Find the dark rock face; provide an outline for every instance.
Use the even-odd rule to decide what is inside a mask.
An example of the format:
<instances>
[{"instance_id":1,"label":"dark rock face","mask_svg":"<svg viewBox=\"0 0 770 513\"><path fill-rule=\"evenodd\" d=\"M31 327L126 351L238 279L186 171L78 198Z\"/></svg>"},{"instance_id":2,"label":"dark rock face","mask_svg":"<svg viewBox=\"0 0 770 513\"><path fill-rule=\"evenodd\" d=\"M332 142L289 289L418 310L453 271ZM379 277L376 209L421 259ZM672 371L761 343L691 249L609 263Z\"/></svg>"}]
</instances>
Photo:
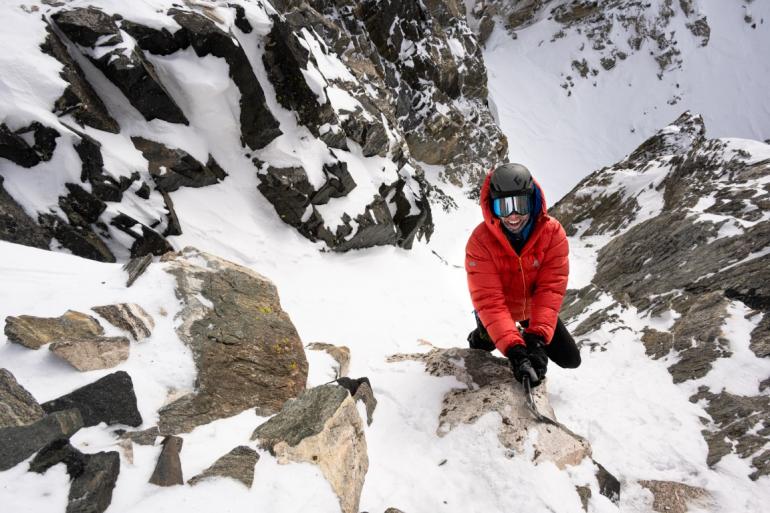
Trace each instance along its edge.
<instances>
[{"instance_id":1,"label":"dark rock face","mask_svg":"<svg viewBox=\"0 0 770 513\"><path fill-rule=\"evenodd\" d=\"M239 446L217 460L209 467L201 473L190 479L187 484L194 485L209 478L224 477L234 479L244 484L247 488L251 488L254 476L254 468L260 457L258 453L253 449L247 446Z\"/></svg>"},{"instance_id":2,"label":"dark rock face","mask_svg":"<svg viewBox=\"0 0 770 513\"><path fill-rule=\"evenodd\" d=\"M75 60L71 57L62 41L49 26L46 41L40 46L43 52L50 55L60 62L64 66L59 76L69 84L62 95L55 103L54 112L60 116L71 114L80 124L113 133L118 133L120 128L117 122L110 114L102 101L85 78L82 70Z\"/></svg>"},{"instance_id":3,"label":"dark rock face","mask_svg":"<svg viewBox=\"0 0 770 513\"><path fill-rule=\"evenodd\" d=\"M169 13L186 33L186 37L199 57L211 55L225 59L230 69L230 76L241 93L240 105L241 109L240 118L243 144L253 149L262 148L281 134L278 123L266 105L264 93L242 48L234 43L230 34L224 32L213 22L200 14L172 9Z\"/></svg>"},{"instance_id":4,"label":"dark rock face","mask_svg":"<svg viewBox=\"0 0 770 513\"><path fill-rule=\"evenodd\" d=\"M35 166L41 162L50 160L56 147L56 140L60 135L58 131L52 128L44 126L38 122L34 122L27 126L13 131L4 123L0 123L0 158L7 159L23 167L28 168ZM31 133L34 138L34 142L31 146L22 136Z\"/></svg>"},{"instance_id":5,"label":"dark rock face","mask_svg":"<svg viewBox=\"0 0 770 513\"><path fill-rule=\"evenodd\" d=\"M66 513L103 513L111 503L112 495L120 470L120 457L118 452L112 452L103 452L87 455L85 466L81 475L74 479L70 488Z\"/></svg>"},{"instance_id":6,"label":"dark rock face","mask_svg":"<svg viewBox=\"0 0 770 513\"><path fill-rule=\"evenodd\" d=\"M39 420L44 416L44 412L38 403L30 393L23 387L19 384L13 374L6 369L0 367L0 428L29 425Z\"/></svg>"},{"instance_id":7,"label":"dark rock face","mask_svg":"<svg viewBox=\"0 0 770 513\"><path fill-rule=\"evenodd\" d=\"M123 40L115 20L103 12L93 7L56 12L52 17L58 28L72 41L77 44L81 52L121 90L131 103L148 121L159 119L173 123L189 124L187 119L171 97L160 80L154 67L138 49L128 51L120 46ZM103 48L116 46L116 49L105 53ZM99 52L95 51L97 41Z\"/></svg>"},{"instance_id":8,"label":"dark rock face","mask_svg":"<svg viewBox=\"0 0 770 513\"><path fill-rule=\"evenodd\" d=\"M104 421L107 425L118 424L124 424L136 427L142 423L142 418L138 410L131 377L124 371L118 371L61 397L42 404L42 408L48 413L74 408L78 409L82 415L83 425L88 426L94 426Z\"/></svg>"},{"instance_id":9,"label":"dark rock face","mask_svg":"<svg viewBox=\"0 0 770 513\"><path fill-rule=\"evenodd\" d=\"M132 137L131 139L134 145L149 162L148 169L156 184L156 188L164 192L172 192L182 187L202 187L214 184L224 179L227 175L210 155L207 165L202 164L186 152L177 148L170 148L160 143L139 137Z\"/></svg>"},{"instance_id":10,"label":"dark rock face","mask_svg":"<svg viewBox=\"0 0 770 513\"><path fill-rule=\"evenodd\" d=\"M0 240L4 240L10 242L48 250L51 239L47 232L42 229L7 192L3 186L4 177L0 176Z\"/></svg>"},{"instance_id":11,"label":"dark rock face","mask_svg":"<svg viewBox=\"0 0 770 513\"><path fill-rule=\"evenodd\" d=\"M183 302L182 321L177 330L180 337L192 350L198 373L195 392L179 399L160 410L159 428L163 434L188 432L197 426L253 408L265 414L276 413L287 399L295 397L304 389L307 376L307 362L299 336L286 313L282 311L276 289L271 282L250 270L188 247L183 253L169 255L166 259L169 263L168 271L177 279L177 293ZM212 305L201 303L200 296L210 301Z\"/></svg>"},{"instance_id":12,"label":"dark rock face","mask_svg":"<svg viewBox=\"0 0 770 513\"><path fill-rule=\"evenodd\" d=\"M75 409L69 409L48 415L29 425L0 428L0 471L8 470L55 440L68 438L84 425L79 411Z\"/></svg>"},{"instance_id":13,"label":"dark rock face","mask_svg":"<svg viewBox=\"0 0 770 513\"><path fill-rule=\"evenodd\" d=\"M167 486L180 485L184 483L179 455L183 444L183 439L175 436L167 436L163 442L163 447L154 471L149 482L158 486Z\"/></svg>"},{"instance_id":14,"label":"dark rock face","mask_svg":"<svg viewBox=\"0 0 770 513\"><path fill-rule=\"evenodd\" d=\"M65 464L68 473L72 479L78 478L83 472L86 466L87 456L82 453L73 447L67 439L60 439L49 444L38 452L30 464L30 471L42 474L55 465L61 463Z\"/></svg>"},{"instance_id":15,"label":"dark rock face","mask_svg":"<svg viewBox=\"0 0 770 513\"><path fill-rule=\"evenodd\" d=\"M52 214L39 214L39 222L42 227L65 248L69 250L76 255L98 261L105 262L116 262L115 257L100 237L91 229L87 227L77 226L72 226L64 220L57 216Z\"/></svg>"}]
</instances>

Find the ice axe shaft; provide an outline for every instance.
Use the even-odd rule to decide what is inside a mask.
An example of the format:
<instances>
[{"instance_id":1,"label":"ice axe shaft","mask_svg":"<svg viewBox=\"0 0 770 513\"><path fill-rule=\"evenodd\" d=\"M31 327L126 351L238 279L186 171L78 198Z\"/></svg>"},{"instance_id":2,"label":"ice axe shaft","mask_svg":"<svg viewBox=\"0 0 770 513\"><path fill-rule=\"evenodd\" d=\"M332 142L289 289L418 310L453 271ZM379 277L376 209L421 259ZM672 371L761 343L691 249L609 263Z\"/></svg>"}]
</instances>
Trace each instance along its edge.
<instances>
[{"instance_id":1,"label":"ice axe shaft","mask_svg":"<svg viewBox=\"0 0 770 513\"><path fill-rule=\"evenodd\" d=\"M528 365L528 371L523 372L522 381L525 393L525 396L528 407L534 416L538 421L547 423L559 427L563 427L561 424L547 416L543 415L538 409L533 396L531 384L532 375L534 371L531 366ZM537 380L537 375L534 373L535 380Z\"/></svg>"}]
</instances>

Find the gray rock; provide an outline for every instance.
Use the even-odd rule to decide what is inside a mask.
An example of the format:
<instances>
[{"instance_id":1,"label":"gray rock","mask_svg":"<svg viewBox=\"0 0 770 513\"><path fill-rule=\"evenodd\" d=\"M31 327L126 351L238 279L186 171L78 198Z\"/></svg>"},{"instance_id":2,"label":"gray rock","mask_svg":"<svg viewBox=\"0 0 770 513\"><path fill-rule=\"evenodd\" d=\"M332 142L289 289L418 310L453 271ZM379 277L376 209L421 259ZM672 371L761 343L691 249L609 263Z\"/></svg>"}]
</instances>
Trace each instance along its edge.
<instances>
[{"instance_id":1,"label":"gray rock","mask_svg":"<svg viewBox=\"0 0 770 513\"><path fill-rule=\"evenodd\" d=\"M647 480L640 480L639 484L653 493L654 499L652 507L654 511L662 513L687 513L692 506L698 506L705 509L710 509L714 507L713 499L708 491L702 488L671 481Z\"/></svg>"},{"instance_id":2,"label":"gray rock","mask_svg":"<svg viewBox=\"0 0 770 513\"><path fill-rule=\"evenodd\" d=\"M84 425L79 411L74 409L64 410L46 416L30 425L0 428L0 471L8 470L57 439L68 438Z\"/></svg>"},{"instance_id":3,"label":"gray rock","mask_svg":"<svg viewBox=\"0 0 770 513\"><path fill-rule=\"evenodd\" d=\"M142 419L138 410L131 377L124 371L118 371L51 401L42 404L42 408L48 413L74 408L78 409L82 415L83 425L88 426L95 426L103 421L108 425L117 424L124 424L136 427L142 423Z\"/></svg>"},{"instance_id":4,"label":"gray rock","mask_svg":"<svg viewBox=\"0 0 770 513\"><path fill-rule=\"evenodd\" d=\"M84 338L68 337L53 343L49 347L50 351L71 365L76 369L82 372L110 368L114 367L128 359L130 342L126 337L102 337Z\"/></svg>"},{"instance_id":5,"label":"gray rock","mask_svg":"<svg viewBox=\"0 0 770 513\"><path fill-rule=\"evenodd\" d=\"M600 494L606 497L616 505L620 504L621 485L619 480L609 472L600 464L594 460L593 462L597 469L595 475L598 481Z\"/></svg>"},{"instance_id":6,"label":"gray rock","mask_svg":"<svg viewBox=\"0 0 770 513\"><path fill-rule=\"evenodd\" d=\"M335 370L336 378L347 376L349 370L350 356L350 351L348 347L344 346L337 346L325 343L316 342L307 345L308 350L323 351L330 355L337 363L337 366Z\"/></svg>"},{"instance_id":7,"label":"gray rock","mask_svg":"<svg viewBox=\"0 0 770 513\"><path fill-rule=\"evenodd\" d=\"M149 482L158 486L171 486L184 484L181 466L181 462L179 456L183 443L183 439L175 436L167 436L163 442L163 448L160 454L155 468Z\"/></svg>"},{"instance_id":8,"label":"gray rock","mask_svg":"<svg viewBox=\"0 0 770 513\"><path fill-rule=\"evenodd\" d=\"M138 431L125 431L119 434L119 438L122 440L127 440L140 445L150 446L155 445L156 439L160 436L159 427L155 426L146 430Z\"/></svg>"},{"instance_id":9,"label":"gray rock","mask_svg":"<svg viewBox=\"0 0 770 513\"><path fill-rule=\"evenodd\" d=\"M202 481L207 479L220 477L231 478L244 484L248 488L252 487L254 475L254 468L259 459L259 454L253 449L247 446L239 446L217 460L209 467L201 473L188 480L188 484L195 485Z\"/></svg>"},{"instance_id":10,"label":"gray rock","mask_svg":"<svg viewBox=\"0 0 770 513\"><path fill-rule=\"evenodd\" d=\"M41 162L50 160L56 147L56 140L60 135L58 131L35 121L29 125L12 131L5 123L0 123L0 158L7 159L25 168L33 167ZM31 146L22 136L32 131L34 142Z\"/></svg>"},{"instance_id":11,"label":"gray rock","mask_svg":"<svg viewBox=\"0 0 770 513\"><path fill-rule=\"evenodd\" d=\"M280 412L255 430L251 439L258 439L261 447L269 450L277 459L279 463L304 462L317 464L339 499L342 513L357 513L363 484L368 467L368 457L362 423L352 398L345 388L335 385L323 385L304 392L296 400L288 401Z\"/></svg>"},{"instance_id":12,"label":"gray rock","mask_svg":"<svg viewBox=\"0 0 770 513\"><path fill-rule=\"evenodd\" d=\"M91 308L94 311L114 326L129 332L132 338L137 341L143 340L151 335L155 325L153 318L139 305L134 303L123 303L117 304L98 306Z\"/></svg>"},{"instance_id":13,"label":"gray rock","mask_svg":"<svg viewBox=\"0 0 770 513\"><path fill-rule=\"evenodd\" d=\"M8 193L3 186L4 177L0 176L0 239L5 241L43 249L49 249L51 238L49 234L38 225Z\"/></svg>"},{"instance_id":14,"label":"gray rock","mask_svg":"<svg viewBox=\"0 0 770 513\"><path fill-rule=\"evenodd\" d=\"M413 360L425 363L427 373L436 376L454 376L468 387L464 389L453 389L445 395L437 432L442 437L459 425L474 423L485 414L494 411L503 417L498 438L503 447L522 454L528 431L537 430L534 462L551 461L560 468L578 464L584 457L592 455L588 441L563 427L538 422L529 410L524 393L514 379L506 359L495 357L484 351L452 348L448 349L434 349L427 353L407 355L395 355L389 358L390 362ZM538 410L551 418L556 418L549 403L545 384L532 390Z\"/></svg>"},{"instance_id":15,"label":"gray rock","mask_svg":"<svg viewBox=\"0 0 770 513\"><path fill-rule=\"evenodd\" d=\"M68 439L60 439L52 442L39 451L30 464L30 471L42 474L56 464L63 463L66 467L68 473L72 479L79 477L85 469L88 457L71 445Z\"/></svg>"},{"instance_id":16,"label":"gray rock","mask_svg":"<svg viewBox=\"0 0 770 513\"><path fill-rule=\"evenodd\" d=\"M108 508L111 502L113 492L120 470L120 456L116 451L103 452L87 455L85 467L81 475L74 479L71 483L66 513L102 513Z\"/></svg>"},{"instance_id":17,"label":"gray rock","mask_svg":"<svg viewBox=\"0 0 770 513\"><path fill-rule=\"evenodd\" d=\"M142 273L144 273L152 261L152 254L145 254L143 256L132 258L122 267L128 273L128 277L126 287L130 287Z\"/></svg>"},{"instance_id":18,"label":"gray rock","mask_svg":"<svg viewBox=\"0 0 770 513\"><path fill-rule=\"evenodd\" d=\"M41 419L45 414L39 404L29 392L22 386L17 381L12 373L3 367L0 371L0 428L29 425Z\"/></svg>"},{"instance_id":19,"label":"gray rock","mask_svg":"<svg viewBox=\"0 0 770 513\"><path fill-rule=\"evenodd\" d=\"M581 501L581 505L584 511L588 512L588 504L591 497L592 496L592 492L589 486L575 486L576 490L579 496Z\"/></svg>"},{"instance_id":20,"label":"gray rock","mask_svg":"<svg viewBox=\"0 0 770 513\"><path fill-rule=\"evenodd\" d=\"M373 393L369 379L365 377L356 379L341 377L336 380L337 384L347 389L356 402L361 401L364 403L367 414L367 424L371 425L373 418L373 414L377 405L377 401Z\"/></svg>"},{"instance_id":21,"label":"gray rock","mask_svg":"<svg viewBox=\"0 0 770 513\"><path fill-rule=\"evenodd\" d=\"M160 143L136 136L130 139L134 145L148 161L148 169L155 182L158 189L167 192L172 192L182 187L202 187L215 184L224 179L227 175L210 155L206 166L183 150L176 148L170 148Z\"/></svg>"},{"instance_id":22,"label":"gray rock","mask_svg":"<svg viewBox=\"0 0 770 513\"><path fill-rule=\"evenodd\" d=\"M65 248L78 256L102 262L116 262L115 257L101 238L90 227L74 226L54 214L40 213L38 219L39 223L50 237L54 238Z\"/></svg>"},{"instance_id":23,"label":"gray rock","mask_svg":"<svg viewBox=\"0 0 770 513\"><path fill-rule=\"evenodd\" d=\"M176 293L184 305L178 315L178 336L191 348L198 373L195 392L177 400L160 411L159 426L162 434L188 432L197 426L256 407L265 416L278 411L286 400L295 397L304 389L307 377L307 362L300 339L289 317L281 308L275 286L267 279L248 269L192 248L186 248L183 252L166 256L167 271L177 279Z\"/></svg>"},{"instance_id":24,"label":"gray rock","mask_svg":"<svg viewBox=\"0 0 770 513\"><path fill-rule=\"evenodd\" d=\"M171 244L159 233L128 215L121 213L111 219L110 224L130 236L134 241L130 248L131 258L135 258L150 254L158 256L173 251Z\"/></svg>"},{"instance_id":25,"label":"gray rock","mask_svg":"<svg viewBox=\"0 0 770 513\"><path fill-rule=\"evenodd\" d=\"M69 310L61 316L56 318L47 318L24 315L16 317L10 316L6 318L4 332L10 342L17 343L31 349L37 349L49 343L68 338L90 338L103 335L104 330L95 318L80 312Z\"/></svg>"}]
</instances>

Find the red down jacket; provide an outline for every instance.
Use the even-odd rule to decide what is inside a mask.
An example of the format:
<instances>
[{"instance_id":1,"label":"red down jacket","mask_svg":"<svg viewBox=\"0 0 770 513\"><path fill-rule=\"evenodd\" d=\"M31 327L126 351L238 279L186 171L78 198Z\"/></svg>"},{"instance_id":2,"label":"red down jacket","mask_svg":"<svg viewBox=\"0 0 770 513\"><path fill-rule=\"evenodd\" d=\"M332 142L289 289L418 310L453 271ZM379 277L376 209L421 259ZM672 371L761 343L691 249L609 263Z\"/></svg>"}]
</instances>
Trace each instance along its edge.
<instances>
[{"instance_id":1,"label":"red down jacket","mask_svg":"<svg viewBox=\"0 0 770 513\"><path fill-rule=\"evenodd\" d=\"M526 331L541 336L547 343L551 341L567 285L569 269L568 254L568 243L564 229L557 220L547 215L544 195L539 185L535 182L541 197L541 207L537 220L530 236L519 255L514 250L503 232L500 220L491 212L490 195L490 173L483 184L480 200L484 219L473 231L466 246L465 266L471 298L476 311L498 350L504 354L511 346L525 343L516 326L515 321L530 320Z\"/></svg>"}]
</instances>

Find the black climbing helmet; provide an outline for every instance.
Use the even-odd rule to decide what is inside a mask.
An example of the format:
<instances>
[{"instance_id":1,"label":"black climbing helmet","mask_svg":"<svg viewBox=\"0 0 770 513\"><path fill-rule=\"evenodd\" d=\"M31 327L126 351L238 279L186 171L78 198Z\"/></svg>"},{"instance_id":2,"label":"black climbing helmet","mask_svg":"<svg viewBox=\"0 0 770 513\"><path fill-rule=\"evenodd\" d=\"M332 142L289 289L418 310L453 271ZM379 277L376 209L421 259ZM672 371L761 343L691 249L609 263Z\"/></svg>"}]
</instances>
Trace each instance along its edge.
<instances>
[{"instance_id":1,"label":"black climbing helmet","mask_svg":"<svg viewBox=\"0 0 770 513\"><path fill-rule=\"evenodd\" d=\"M531 175L528 169L524 165L515 163L506 163L500 165L493 171L490 184L490 193L492 199L517 195L531 195L534 191L534 183Z\"/></svg>"}]
</instances>

